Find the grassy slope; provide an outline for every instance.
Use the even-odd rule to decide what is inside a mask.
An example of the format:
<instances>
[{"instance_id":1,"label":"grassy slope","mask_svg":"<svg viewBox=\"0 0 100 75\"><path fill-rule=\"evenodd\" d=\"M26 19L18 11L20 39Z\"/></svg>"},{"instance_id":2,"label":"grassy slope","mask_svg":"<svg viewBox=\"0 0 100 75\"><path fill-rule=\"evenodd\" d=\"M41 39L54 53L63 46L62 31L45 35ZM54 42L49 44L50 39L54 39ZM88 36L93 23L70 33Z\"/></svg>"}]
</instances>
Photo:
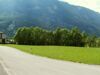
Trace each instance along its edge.
<instances>
[{"instance_id":1,"label":"grassy slope","mask_svg":"<svg viewBox=\"0 0 100 75\"><path fill-rule=\"evenodd\" d=\"M44 56L47 57L57 59L69 61L79 62L79 63L94 64L100 64L100 48L85 48L75 47L71 47L57 46L32 46L18 45L7 45L18 49L21 49L19 50L23 51L36 55Z\"/></svg>"}]
</instances>

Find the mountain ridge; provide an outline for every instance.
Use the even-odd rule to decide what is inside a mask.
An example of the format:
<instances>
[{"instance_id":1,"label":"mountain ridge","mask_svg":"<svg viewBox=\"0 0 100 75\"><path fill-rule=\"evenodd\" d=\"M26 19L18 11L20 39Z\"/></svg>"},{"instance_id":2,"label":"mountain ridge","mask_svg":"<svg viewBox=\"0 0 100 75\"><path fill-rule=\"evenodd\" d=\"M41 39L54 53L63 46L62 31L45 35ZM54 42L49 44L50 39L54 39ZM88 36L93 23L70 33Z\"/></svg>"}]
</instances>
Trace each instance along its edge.
<instances>
[{"instance_id":1,"label":"mountain ridge","mask_svg":"<svg viewBox=\"0 0 100 75\"><path fill-rule=\"evenodd\" d=\"M1 1L0 4L0 31L4 32L8 35L10 36L10 35L14 34L17 28L25 26L31 27L32 26L37 26L41 27L45 29L52 30L57 29L55 28L60 27L71 28L76 26L76 27L80 28L80 30L88 32L90 34L95 34L99 36L100 36L100 13L94 11L84 7L78 6L73 5L65 2L63 2L56 0L31 0L27 1L23 0L15 0L15 3L13 0L9 0L7 1L9 2ZM12 3L11 3L12 1L14 2Z\"/></svg>"}]
</instances>

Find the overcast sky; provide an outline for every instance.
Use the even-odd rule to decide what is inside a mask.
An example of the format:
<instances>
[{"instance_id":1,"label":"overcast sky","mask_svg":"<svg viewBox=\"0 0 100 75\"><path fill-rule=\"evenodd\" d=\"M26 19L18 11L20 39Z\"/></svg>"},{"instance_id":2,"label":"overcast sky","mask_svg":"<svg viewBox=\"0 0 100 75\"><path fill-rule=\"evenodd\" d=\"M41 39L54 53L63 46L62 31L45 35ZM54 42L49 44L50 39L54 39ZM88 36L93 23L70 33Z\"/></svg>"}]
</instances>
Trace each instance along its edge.
<instances>
[{"instance_id":1,"label":"overcast sky","mask_svg":"<svg viewBox=\"0 0 100 75\"><path fill-rule=\"evenodd\" d=\"M100 12L100 0L62 0L68 2L71 4L82 6L89 8L98 12Z\"/></svg>"}]
</instances>

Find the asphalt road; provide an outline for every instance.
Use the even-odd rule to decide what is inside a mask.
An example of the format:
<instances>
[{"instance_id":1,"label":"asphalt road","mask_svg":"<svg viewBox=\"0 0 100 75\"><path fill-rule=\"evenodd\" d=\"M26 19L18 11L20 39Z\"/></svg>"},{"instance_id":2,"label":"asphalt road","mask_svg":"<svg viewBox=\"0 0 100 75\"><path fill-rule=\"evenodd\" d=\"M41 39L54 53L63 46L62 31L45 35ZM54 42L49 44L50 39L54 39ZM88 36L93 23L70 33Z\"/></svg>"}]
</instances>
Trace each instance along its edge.
<instances>
[{"instance_id":1,"label":"asphalt road","mask_svg":"<svg viewBox=\"0 0 100 75\"><path fill-rule=\"evenodd\" d=\"M6 71L5 70L1 64L0 65L0 75L7 75Z\"/></svg>"},{"instance_id":2,"label":"asphalt road","mask_svg":"<svg viewBox=\"0 0 100 75\"><path fill-rule=\"evenodd\" d=\"M13 48L8 47L0 46L0 58L1 64L3 64L4 65L2 69L2 65L1 67L0 65L0 75L6 75L5 71L9 74L7 75L100 75L100 66L90 65L81 64L77 63L69 62L62 61L50 59L44 57L40 57L38 56L32 55L25 53ZM7 70L2 70L4 69L3 68L6 69Z\"/></svg>"}]
</instances>

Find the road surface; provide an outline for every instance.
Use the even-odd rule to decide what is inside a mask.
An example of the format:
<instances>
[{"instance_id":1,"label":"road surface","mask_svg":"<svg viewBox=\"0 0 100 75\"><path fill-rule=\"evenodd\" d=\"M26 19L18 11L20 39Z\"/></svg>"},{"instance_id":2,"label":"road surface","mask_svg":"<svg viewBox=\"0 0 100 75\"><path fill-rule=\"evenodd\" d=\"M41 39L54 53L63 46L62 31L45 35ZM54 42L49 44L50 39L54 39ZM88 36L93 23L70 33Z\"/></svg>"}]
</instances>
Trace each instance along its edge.
<instances>
[{"instance_id":1,"label":"road surface","mask_svg":"<svg viewBox=\"0 0 100 75\"><path fill-rule=\"evenodd\" d=\"M2 65L0 63L0 75L7 75L7 74Z\"/></svg>"},{"instance_id":2,"label":"road surface","mask_svg":"<svg viewBox=\"0 0 100 75\"><path fill-rule=\"evenodd\" d=\"M5 70L7 74L10 75L100 75L100 66L90 65L81 64L77 63L69 62L62 61L50 59L43 57L36 56L25 53L13 48L2 46L0 46L0 61L3 66L4 70L1 68L0 67L0 72L4 72L1 74L0 75L5 75Z\"/></svg>"}]
</instances>

